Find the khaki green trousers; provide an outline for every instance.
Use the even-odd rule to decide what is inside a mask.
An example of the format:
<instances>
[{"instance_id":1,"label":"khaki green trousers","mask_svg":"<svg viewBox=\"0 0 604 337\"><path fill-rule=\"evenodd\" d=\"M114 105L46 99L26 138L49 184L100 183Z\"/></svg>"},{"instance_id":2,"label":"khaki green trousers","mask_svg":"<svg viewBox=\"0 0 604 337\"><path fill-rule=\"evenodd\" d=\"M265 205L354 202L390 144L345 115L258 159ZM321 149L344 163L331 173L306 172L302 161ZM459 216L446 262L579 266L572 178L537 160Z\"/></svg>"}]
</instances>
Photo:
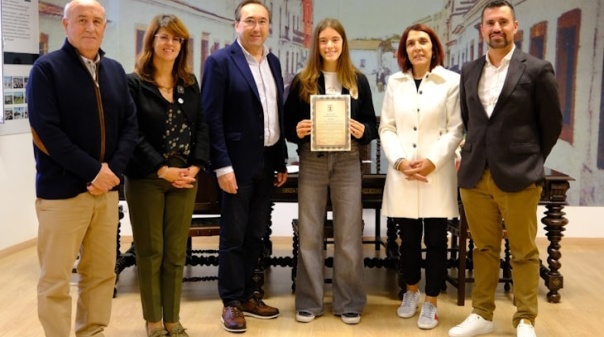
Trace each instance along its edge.
<instances>
[{"instance_id":1,"label":"khaki green trousers","mask_svg":"<svg viewBox=\"0 0 604 337\"><path fill-rule=\"evenodd\" d=\"M153 174L141 179L126 179L125 191L134 238L139 285L144 319L151 322L163 321L171 323L179 321L180 302L182 286L183 270L186 258L186 248L197 189L197 183L191 189L173 188L170 183Z\"/></svg>"}]
</instances>

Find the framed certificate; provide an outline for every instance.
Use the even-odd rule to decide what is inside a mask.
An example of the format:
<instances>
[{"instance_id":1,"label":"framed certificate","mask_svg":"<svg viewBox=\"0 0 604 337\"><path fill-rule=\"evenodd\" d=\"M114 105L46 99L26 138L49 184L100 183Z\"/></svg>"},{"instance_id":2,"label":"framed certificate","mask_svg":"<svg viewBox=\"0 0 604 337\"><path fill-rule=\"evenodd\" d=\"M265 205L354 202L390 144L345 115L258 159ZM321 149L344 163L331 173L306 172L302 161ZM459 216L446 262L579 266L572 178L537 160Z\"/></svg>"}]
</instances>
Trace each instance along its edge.
<instances>
[{"instance_id":1,"label":"framed certificate","mask_svg":"<svg viewBox=\"0 0 604 337\"><path fill-rule=\"evenodd\" d=\"M312 125L311 138L311 151L350 151L351 147L350 129L349 125L350 121L350 95L310 95L310 112Z\"/></svg>"}]
</instances>

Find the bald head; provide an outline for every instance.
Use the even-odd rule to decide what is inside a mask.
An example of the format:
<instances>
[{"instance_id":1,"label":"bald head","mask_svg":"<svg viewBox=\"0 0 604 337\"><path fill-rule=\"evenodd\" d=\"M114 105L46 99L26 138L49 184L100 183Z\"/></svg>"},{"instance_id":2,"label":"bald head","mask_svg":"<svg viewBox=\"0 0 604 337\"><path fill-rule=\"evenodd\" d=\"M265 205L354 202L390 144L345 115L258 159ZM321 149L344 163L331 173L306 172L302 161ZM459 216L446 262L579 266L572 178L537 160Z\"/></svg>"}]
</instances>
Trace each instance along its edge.
<instances>
[{"instance_id":1,"label":"bald head","mask_svg":"<svg viewBox=\"0 0 604 337\"><path fill-rule=\"evenodd\" d=\"M103 18L105 18L105 10L100 3L96 0L71 0L64 8L64 14L63 18L68 18L69 15L71 10L76 7L80 5L87 6L92 6L97 7L101 10L103 14Z\"/></svg>"},{"instance_id":2,"label":"bald head","mask_svg":"<svg viewBox=\"0 0 604 337\"><path fill-rule=\"evenodd\" d=\"M64 17L62 21L68 41L72 46L76 48L81 55L87 58L94 60L100 48L103 39L106 26L106 21L105 10L97 0L74 0L65 5Z\"/></svg>"}]
</instances>

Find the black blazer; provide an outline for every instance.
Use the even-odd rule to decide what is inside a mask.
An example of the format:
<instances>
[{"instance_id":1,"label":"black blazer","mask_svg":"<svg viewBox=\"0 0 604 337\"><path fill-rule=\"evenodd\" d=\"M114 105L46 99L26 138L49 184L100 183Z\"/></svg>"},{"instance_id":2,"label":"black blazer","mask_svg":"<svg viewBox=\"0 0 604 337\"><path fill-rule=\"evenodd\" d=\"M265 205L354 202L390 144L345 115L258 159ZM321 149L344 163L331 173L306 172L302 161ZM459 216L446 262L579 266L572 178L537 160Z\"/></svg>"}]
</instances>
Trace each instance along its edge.
<instances>
[{"instance_id":1,"label":"black blazer","mask_svg":"<svg viewBox=\"0 0 604 337\"><path fill-rule=\"evenodd\" d=\"M507 192L518 192L531 184L541 182L544 178L544 163L560 135L562 124L562 116L556 81L551 63L534 57L516 49L512 57L502 91L490 119L482 106L478 93L478 85L486 61L485 56L464 65L461 72L460 87L460 96L461 112L466 132L466 140L461 150L461 163L458 174L460 188L473 188L479 180L484 170L488 166L494 180L500 189Z\"/></svg>"},{"instance_id":2,"label":"black blazer","mask_svg":"<svg viewBox=\"0 0 604 337\"><path fill-rule=\"evenodd\" d=\"M159 91L155 84L142 80L135 72L127 75L130 93L137 107L137 117L139 125L139 131L138 142L125 174L130 178L140 178L157 171L160 167L166 163L162 153L163 140L162 136L165 132L166 114L168 104ZM191 152L188 158L188 165L197 165L203 169L209 165L209 131L203 115L200 97L200 90L196 79L194 84L185 87L181 82L174 89L176 94L175 101L184 113L191 129Z\"/></svg>"}]
</instances>

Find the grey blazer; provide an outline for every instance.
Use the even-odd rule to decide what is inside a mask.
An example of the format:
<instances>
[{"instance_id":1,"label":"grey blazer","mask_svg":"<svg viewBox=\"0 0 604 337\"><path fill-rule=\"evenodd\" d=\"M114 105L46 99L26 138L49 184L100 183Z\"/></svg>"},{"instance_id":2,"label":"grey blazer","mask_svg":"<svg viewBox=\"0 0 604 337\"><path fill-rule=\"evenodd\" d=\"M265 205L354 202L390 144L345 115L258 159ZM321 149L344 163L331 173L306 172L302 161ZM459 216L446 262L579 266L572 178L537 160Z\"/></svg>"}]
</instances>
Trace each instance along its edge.
<instances>
[{"instance_id":1,"label":"grey blazer","mask_svg":"<svg viewBox=\"0 0 604 337\"><path fill-rule=\"evenodd\" d=\"M513 54L501 94L489 119L478 95L478 85L486 61L485 56L464 65L461 72L460 87L460 96L461 112L466 132L466 140L461 150L461 163L458 173L460 188L473 188L479 180L485 168L488 167L497 186L502 190L508 192L517 192L534 183L540 183L544 177L544 163L560 135L562 124L562 116L557 84L551 63L534 57L516 48Z\"/></svg>"}]
</instances>

